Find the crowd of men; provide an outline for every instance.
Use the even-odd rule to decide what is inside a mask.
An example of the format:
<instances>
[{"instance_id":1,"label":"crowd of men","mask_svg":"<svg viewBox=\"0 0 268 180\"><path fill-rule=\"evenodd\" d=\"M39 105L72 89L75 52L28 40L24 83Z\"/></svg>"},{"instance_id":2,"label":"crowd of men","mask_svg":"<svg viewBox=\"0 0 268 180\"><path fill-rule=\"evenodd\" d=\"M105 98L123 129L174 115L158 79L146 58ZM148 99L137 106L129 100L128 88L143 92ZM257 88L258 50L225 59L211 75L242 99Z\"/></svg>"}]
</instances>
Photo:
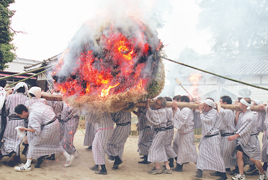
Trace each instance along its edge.
<instances>
[{"instance_id":1,"label":"crowd of men","mask_svg":"<svg viewBox=\"0 0 268 180\"><path fill-rule=\"evenodd\" d=\"M210 175L214 176L218 176L218 180L223 180L227 179L226 171L234 170L229 174L233 174L232 180L244 180L245 178L243 167L249 163L250 167L246 173L249 174L260 174L259 180L267 179L265 171L267 168L267 140L266 127L268 127L267 120L267 107L257 100L252 100L249 98L238 98L235 104L239 104L240 110L236 111L222 108L222 104L232 104L232 99L228 96L222 96L216 104L212 98L207 98L203 103L197 102L192 102L198 104L198 109L191 109L187 107L181 108L177 108L176 101L183 102L191 102L187 96L174 96L172 106L172 108L166 108L166 101L172 101L169 97L158 97L154 105L150 107L148 99L146 109L141 108L136 113L139 118L138 129L140 133L138 145L140 155L145 159L139 162L145 164L152 162L156 165L153 170L149 172L151 174L172 173L171 168L175 159L177 166L172 170L182 172L184 164L191 162L196 163L196 175L192 176L193 179L202 179L204 170L216 171ZM194 143L194 129L202 128L202 136L198 147L199 150L198 155ZM173 142L173 146L170 150L172 137L168 132L175 127L177 130ZM261 151L260 143L258 138L259 132L263 132L263 146ZM249 110L251 105L259 105L260 111L257 112ZM165 163L164 170L161 170L160 163ZM261 162L264 162L263 166Z\"/></svg>"},{"instance_id":2,"label":"crowd of men","mask_svg":"<svg viewBox=\"0 0 268 180\"><path fill-rule=\"evenodd\" d=\"M193 109L186 107L178 108L176 102L190 102L189 96L177 96L172 99L168 97L158 97L152 105L148 99L146 105L133 112L138 118L137 130L139 131L138 152L143 160L137 163L146 164L154 163L154 167L149 173L153 175L165 173L170 174L174 171L183 172L183 165L192 162L196 164L197 173L191 177L195 179L202 179L204 170L216 171L211 176L217 176L218 180L228 179L226 173L230 171L233 180L245 180L245 175L243 169L245 165L251 165L246 174L260 174L259 180L267 179L266 172L268 159L267 148L267 107L259 101L248 98L238 98L235 104L239 104L240 110L236 111L222 108L222 104L233 104L232 99L228 96L221 96L219 103L208 97L203 103L197 101L192 103L198 104L198 109ZM15 167L16 171L30 171L33 158L37 160L35 167L39 169L44 159L55 160L55 153L62 153L66 158L65 167L70 166L74 158L74 154L77 152L73 144L74 135L79 123L79 116L72 108L62 101L47 101L41 97L41 88L37 87L28 88L26 84L22 82L17 84L11 94L7 95L4 88L7 82L0 80L1 135L0 133L1 147L0 159L8 155L7 165L14 166L20 163L20 149L21 143L25 146L22 152L27 158L26 163ZM107 175L106 157L114 162L113 169L118 169L122 162L124 147L131 130L131 112L120 111L115 113L104 112L100 115L89 111L86 115L86 131L84 145L89 147L92 151L95 164L91 169L97 174ZM194 141L194 130L202 128L202 136L198 148L198 154ZM250 111L251 104L259 106L260 111ZM262 149L258 138L259 132L263 132ZM165 107L168 101L172 102L172 107ZM174 136L174 129L178 130ZM162 169L162 162L165 168Z\"/></svg>"},{"instance_id":3,"label":"crowd of men","mask_svg":"<svg viewBox=\"0 0 268 180\"><path fill-rule=\"evenodd\" d=\"M15 171L27 171L31 170L31 164L33 159L38 160L34 167L39 169L45 157L47 159L55 160L55 153L61 153L66 157L66 161L64 165L66 167L70 166L74 158L74 153L77 151L73 145L74 132L75 134L79 121L79 116L67 104L62 101L52 101L50 102L45 99L41 98L41 87L33 87L28 90L27 84L23 82L18 83L10 94L6 93L4 88L6 84L5 80L0 81L1 109L1 132L0 136L1 144L0 160L5 156L9 157L7 164L10 166L20 165L15 167ZM20 146L23 141L24 148L22 152L27 159L26 164L20 164Z\"/></svg>"}]
</instances>

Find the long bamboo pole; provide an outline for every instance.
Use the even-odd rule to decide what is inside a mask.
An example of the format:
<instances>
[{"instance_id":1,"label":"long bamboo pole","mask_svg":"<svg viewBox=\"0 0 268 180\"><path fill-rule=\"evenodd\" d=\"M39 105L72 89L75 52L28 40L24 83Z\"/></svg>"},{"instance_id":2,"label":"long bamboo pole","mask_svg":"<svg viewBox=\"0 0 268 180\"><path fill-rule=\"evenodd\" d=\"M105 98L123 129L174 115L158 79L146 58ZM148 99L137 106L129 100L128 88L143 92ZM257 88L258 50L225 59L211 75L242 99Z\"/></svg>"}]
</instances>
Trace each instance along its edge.
<instances>
[{"instance_id":1,"label":"long bamboo pole","mask_svg":"<svg viewBox=\"0 0 268 180\"><path fill-rule=\"evenodd\" d=\"M195 103L179 102L175 102L177 105L177 107L181 108L186 107L194 109L198 109L199 105ZM221 107L225 109L229 109L239 111L237 110L241 110L239 106L240 105L228 104L222 104ZM252 111L262 111L264 110L260 110L259 106L251 105L250 107ZM138 107L146 106L146 103L145 102L141 102L141 103L134 104ZM173 102L167 102L166 107L172 107L172 104ZM153 105L154 103L155 102L150 102L150 105Z\"/></svg>"},{"instance_id":2,"label":"long bamboo pole","mask_svg":"<svg viewBox=\"0 0 268 180\"><path fill-rule=\"evenodd\" d=\"M160 57L171 62L185 66L196 70L210 74L215 76L220 77L224 79L225 79L239 83L249 86L254 87L260 89L262 89L268 91L268 88L263 87L251 84L245 82L230 78L214 73L201 69L197 68L193 66L188 65L180 62L175 61L165 57Z\"/></svg>"},{"instance_id":3,"label":"long bamboo pole","mask_svg":"<svg viewBox=\"0 0 268 180\"><path fill-rule=\"evenodd\" d=\"M63 100L63 96L59 94L52 94L44 92L41 92L41 97L47 99L45 100L54 101L62 101Z\"/></svg>"},{"instance_id":4,"label":"long bamboo pole","mask_svg":"<svg viewBox=\"0 0 268 180\"><path fill-rule=\"evenodd\" d=\"M61 101L63 100L63 96L58 94L57 95L43 92L41 94L42 98L44 98L51 101ZM176 102L177 106L180 108L186 107L194 109L198 109L198 107L199 105L195 103L180 102ZM228 104L222 104L221 107L225 109L237 110L241 110L239 106L240 105ZM251 105L251 110L256 111L263 111L259 109L259 106ZM146 106L146 103L144 102L139 102L141 103L137 103L134 105L138 107L145 106ZM174 102L167 102L166 107L172 107L172 103ZM150 105L152 105L154 104L153 100L151 103L150 101Z\"/></svg>"},{"instance_id":5,"label":"long bamboo pole","mask_svg":"<svg viewBox=\"0 0 268 180\"><path fill-rule=\"evenodd\" d=\"M49 69L53 67L51 66L43 66L45 67L40 67L40 68L29 71L28 71L21 73L15 74L8 76L0 78L0 80L2 80L10 78L15 76L19 76L22 75L36 71L43 70L41 69L49 68Z\"/></svg>"}]
</instances>

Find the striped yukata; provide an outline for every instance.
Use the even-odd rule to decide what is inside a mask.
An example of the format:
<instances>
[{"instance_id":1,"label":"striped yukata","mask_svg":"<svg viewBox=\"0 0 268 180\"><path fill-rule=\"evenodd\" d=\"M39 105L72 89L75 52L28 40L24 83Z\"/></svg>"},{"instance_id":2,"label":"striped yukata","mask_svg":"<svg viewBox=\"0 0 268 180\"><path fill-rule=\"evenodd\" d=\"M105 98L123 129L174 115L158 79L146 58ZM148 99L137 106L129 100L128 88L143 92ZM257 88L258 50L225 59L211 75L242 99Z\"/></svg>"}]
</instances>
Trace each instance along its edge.
<instances>
[{"instance_id":1,"label":"striped yukata","mask_svg":"<svg viewBox=\"0 0 268 180\"><path fill-rule=\"evenodd\" d=\"M114 123L112 120L111 114L107 112L105 112L101 115L101 119L98 120L100 121L95 121L93 124L96 131L95 137L93 141L92 148L93 157L95 162L95 165L104 165L106 161L105 160L105 153L107 153L107 143L111 136L113 132L114 127ZM97 118L94 114L90 114L88 118L94 118L94 120L97 120Z\"/></svg>"},{"instance_id":2,"label":"striped yukata","mask_svg":"<svg viewBox=\"0 0 268 180\"><path fill-rule=\"evenodd\" d=\"M165 108L156 110L153 110L149 108L147 111L146 116L148 120L153 127L156 132L153 141L149 150L148 157L148 161L151 162L158 162L156 163L164 162L168 161L164 145L165 147L166 134L165 130L167 122L166 110Z\"/></svg>"},{"instance_id":3,"label":"striped yukata","mask_svg":"<svg viewBox=\"0 0 268 180\"><path fill-rule=\"evenodd\" d=\"M166 128L166 133L165 148L166 154L168 159L177 157L177 155L171 146L174 134L174 130L173 113L172 108L165 108L166 110L167 121Z\"/></svg>"},{"instance_id":4,"label":"striped yukata","mask_svg":"<svg viewBox=\"0 0 268 180\"><path fill-rule=\"evenodd\" d=\"M72 155L75 153L76 149L74 145L73 144L74 136L78 127L79 123L79 116L77 113L73 113L73 109L70 107L65 103L64 102L63 110L61 114L61 117L64 122L65 122L64 127L64 135L62 141L62 145L64 149L68 154Z\"/></svg>"},{"instance_id":5,"label":"striped yukata","mask_svg":"<svg viewBox=\"0 0 268 180\"><path fill-rule=\"evenodd\" d=\"M3 156L7 155L12 152L16 152L16 155L19 155L19 147L23 139L21 139L17 136L17 132L15 129L16 127L21 126L25 127L24 119L18 120L12 120L12 118L10 118L10 115L15 115L15 107L20 104L25 104L25 102L29 99L22 93L15 93L17 94L12 94L6 97L5 107L6 109L7 118L7 122L3 137L3 142L1 150Z\"/></svg>"},{"instance_id":6,"label":"striped yukata","mask_svg":"<svg viewBox=\"0 0 268 180\"><path fill-rule=\"evenodd\" d=\"M33 97L31 98L25 102L25 106L28 108L32 108L30 107L35 103L40 102L46 104L48 104L48 101L46 99L42 98Z\"/></svg>"},{"instance_id":7,"label":"striped yukata","mask_svg":"<svg viewBox=\"0 0 268 180\"><path fill-rule=\"evenodd\" d=\"M63 148L60 144L60 139L59 135L60 131L60 125L59 121L55 118L55 114L52 108L44 103L38 102L32 105L30 110L29 111L28 123L28 127L35 130L35 132L33 133L28 131L27 134L28 141L29 145L28 153L27 154L27 158L31 158L36 159L42 156L53 154L57 153L64 152ZM53 121L54 119L54 122L50 123L49 122Z\"/></svg>"},{"instance_id":8,"label":"striped yukata","mask_svg":"<svg viewBox=\"0 0 268 180\"><path fill-rule=\"evenodd\" d=\"M263 162L268 162L267 148L268 144L267 137L268 139L267 133L268 121L267 123L268 119L268 115L267 112L263 112L261 111L256 113L258 113L258 126L257 128L258 132L263 132L262 143L261 160Z\"/></svg>"},{"instance_id":9,"label":"striped yukata","mask_svg":"<svg viewBox=\"0 0 268 180\"><path fill-rule=\"evenodd\" d=\"M194 144L194 123L193 118L194 120L194 115L193 111L189 108L186 107L181 110L180 111L179 107L174 115L174 127L178 129L176 134L179 134L177 140L178 148L176 152L177 156L177 164L178 164L182 165L183 163L192 162L196 163L197 161L197 152L196 148Z\"/></svg>"},{"instance_id":10,"label":"striped yukata","mask_svg":"<svg viewBox=\"0 0 268 180\"><path fill-rule=\"evenodd\" d=\"M121 112L111 113L112 119L116 124L116 126L114 130L113 129L113 133L107 144L107 154L110 158L111 156L113 157L120 156L118 157L122 160L123 153L124 149L124 146L129 135L130 135L131 129L131 114L130 112L126 112L120 111Z\"/></svg>"},{"instance_id":11,"label":"striped yukata","mask_svg":"<svg viewBox=\"0 0 268 180\"><path fill-rule=\"evenodd\" d=\"M195 110L193 111L194 115L194 129L197 129L202 128L202 123L200 119L200 111L199 110Z\"/></svg>"},{"instance_id":12,"label":"striped yukata","mask_svg":"<svg viewBox=\"0 0 268 180\"><path fill-rule=\"evenodd\" d=\"M263 130L264 129L262 141L263 145L262 150L262 154L261 159L262 157L262 162L268 162L268 137L267 132L268 134L268 106L266 106L266 114L264 124Z\"/></svg>"},{"instance_id":13,"label":"striped yukata","mask_svg":"<svg viewBox=\"0 0 268 180\"><path fill-rule=\"evenodd\" d=\"M255 134L258 140L259 142L259 140L258 136L261 131L263 131L263 127L260 126L263 125L261 118L261 117L263 114L253 111L254 112L255 120L254 119L251 134ZM244 165L253 165L255 164L251 161L250 160L248 156L244 156L243 158L244 162ZM261 153L261 148L260 151ZM262 157L262 152L261 155ZM264 144L265 146L265 143Z\"/></svg>"},{"instance_id":14,"label":"striped yukata","mask_svg":"<svg viewBox=\"0 0 268 180\"><path fill-rule=\"evenodd\" d=\"M249 157L255 160L260 160L261 153L260 144L258 137L257 124L257 113L249 110L244 113L240 113L238 121L236 128L237 129L236 134L238 134L241 136L237 138L237 146L240 145L244 153Z\"/></svg>"},{"instance_id":15,"label":"striped yukata","mask_svg":"<svg viewBox=\"0 0 268 180\"><path fill-rule=\"evenodd\" d=\"M207 170L217 171L225 173L225 167L223 159L221 155L220 144L220 137L218 128L220 124L217 111L215 109L211 109L210 111L202 113L200 116L200 118L202 125L202 137L199 144L199 154L197 160L196 168L202 170L202 171Z\"/></svg>"},{"instance_id":16,"label":"striped yukata","mask_svg":"<svg viewBox=\"0 0 268 180\"><path fill-rule=\"evenodd\" d=\"M92 145L96 131L95 131L93 123L90 122L86 120L86 128L85 126L86 132L85 130L84 144L82 145L87 146L92 146ZM87 115L86 119L88 117Z\"/></svg>"},{"instance_id":17,"label":"striped yukata","mask_svg":"<svg viewBox=\"0 0 268 180\"><path fill-rule=\"evenodd\" d=\"M228 139L227 138L235 133L236 129L235 120L235 115L233 111L228 109L225 109L221 108L219 114L219 121L223 122L222 123L220 128L221 138L221 142L220 146L221 150L221 154L223 158L225 164L225 168L230 168L236 166L237 162L236 155L236 141L228 141Z\"/></svg>"},{"instance_id":18,"label":"striped yukata","mask_svg":"<svg viewBox=\"0 0 268 180\"><path fill-rule=\"evenodd\" d=\"M179 133L176 133L173 140L173 143L172 147L175 153L178 152L178 145L179 137Z\"/></svg>"},{"instance_id":19,"label":"striped yukata","mask_svg":"<svg viewBox=\"0 0 268 180\"><path fill-rule=\"evenodd\" d=\"M39 102L46 104L48 104L47 100L43 98L31 97L33 98L31 98L25 102L25 106L29 109L31 108L32 104ZM28 123L27 126L28 128ZM26 137L27 139L27 136Z\"/></svg>"},{"instance_id":20,"label":"striped yukata","mask_svg":"<svg viewBox=\"0 0 268 180\"><path fill-rule=\"evenodd\" d=\"M200 118L199 110L195 110L194 112L192 109L194 116L194 120L193 118L194 125L194 129L198 129L202 127L202 124ZM176 133L173 141L173 150L176 152L178 152L178 145L179 133Z\"/></svg>"},{"instance_id":21,"label":"striped yukata","mask_svg":"<svg viewBox=\"0 0 268 180\"><path fill-rule=\"evenodd\" d=\"M139 113L141 114L138 116L138 120L137 129L139 131L138 148L139 155L144 156L144 155L148 155L149 149L152 143L153 138L154 134L154 131L150 125L149 127L148 121L146 117L146 110Z\"/></svg>"},{"instance_id":22,"label":"striped yukata","mask_svg":"<svg viewBox=\"0 0 268 180\"><path fill-rule=\"evenodd\" d=\"M61 114L63 109L64 103L63 101L47 101L47 104L52 107L52 110L53 108L55 115L56 113L56 118L61 122L60 125L60 138L62 141L64 134L65 127L65 123L66 122L62 121ZM58 93L52 93L55 94L60 94Z\"/></svg>"}]
</instances>

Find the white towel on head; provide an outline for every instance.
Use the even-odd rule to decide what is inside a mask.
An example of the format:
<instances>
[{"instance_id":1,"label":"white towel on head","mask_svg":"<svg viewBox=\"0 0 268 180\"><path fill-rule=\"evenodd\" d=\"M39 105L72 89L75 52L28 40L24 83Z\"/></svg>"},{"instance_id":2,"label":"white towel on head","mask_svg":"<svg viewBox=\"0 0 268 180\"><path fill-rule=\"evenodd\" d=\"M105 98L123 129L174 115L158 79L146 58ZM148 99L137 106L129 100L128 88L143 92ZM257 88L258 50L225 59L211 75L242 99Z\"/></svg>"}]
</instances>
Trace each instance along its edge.
<instances>
[{"instance_id":1,"label":"white towel on head","mask_svg":"<svg viewBox=\"0 0 268 180\"><path fill-rule=\"evenodd\" d=\"M250 104L245 100L243 98L240 100L240 104L241 103L247 106L247 109L250 110L250 108L251 104Z\"/></svg>"},{"instance_id":2,"label":"white towel on head","mask_svg":"<svg viewBox=\"0 0 268 180\"><path fill-rule=\"evenodd\" d=\"M260 105L261 103L261 101L256 99L257 100L251 100L253 101L257 104L255 105Z\"/></svg>"},{"instance_id":3,"label":"white towel on head","mask_svg":"<svg viewBox=\"0 0 268 180\"><path fill-rule=\"evenodd\" d=\"M36 96L34 97L41 98L41 88L36 86L32 87L31 87L28 93L30 93L34 95Z\"/></svg>"},{"instance_id":4,"label":"white towel on head","mask_svg":"<svg viewBox=\"0 0 268 180\"><path fill-rule=\"evenodd\" d=\"M29 93L28 92L28 87L26 83L24 82L19 82L19 84L18 82L14 88L13 94L15 94L20 87L24 87L25 89L24 95L25 94Z\"/></svg>"},{"instance_id":5,"label":"white towel on head","mask_svg":"<svg viewBox=\"0 0 268 180\"><path fill-rule=\"evenodd\" d=\"M216 106L214 102L210 99L207 99L203 102L206 104L214 108L216 108Z\"/></svg>"}]
</instances>

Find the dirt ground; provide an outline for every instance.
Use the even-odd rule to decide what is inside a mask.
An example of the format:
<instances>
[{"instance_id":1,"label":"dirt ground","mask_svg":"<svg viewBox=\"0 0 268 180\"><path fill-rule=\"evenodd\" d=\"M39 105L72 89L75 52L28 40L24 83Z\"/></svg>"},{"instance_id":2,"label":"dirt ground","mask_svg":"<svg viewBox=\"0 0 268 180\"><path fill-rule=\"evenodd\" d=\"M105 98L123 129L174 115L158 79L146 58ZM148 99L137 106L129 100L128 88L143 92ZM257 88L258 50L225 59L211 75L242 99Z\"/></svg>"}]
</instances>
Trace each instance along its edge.
<instances>
[{"instance_id":1,"label":"dirt ground","mask_svg":"<svg viewBox=\"0 0 268 180\"><path fill-rule=\"evenodd\" d=\"M123 179L131 180L148 179L164 179L168 178L170 180L190 180L192 175L195 175L195 164L191 163L184 165L184 172L172 172L172 174L151 175L147 172L153 168L153 164L145 165L136 163L141 160L137 150L138 136L130 135L126 143L123 158L123 164L120 165L118 170L112 170L113 162L109 162L108 159L106 164L108 173L106 176L102 175L97 175L92 171L88 168L94 165L94 159L93 161L92 151L83 146L84 135L81 130L78 129L74 140L74 144L78 150L79 154L74 160L71 166L67 168L63 166L65 159L62 154L56 154L56 161L45 160L40 169L34 169L35 160L32 165L32 170L28 172L15 172L13 168L5 165L8 158L4 157L0 163L0 180L23 180L27 179L32 180L48 180L46 179L55 180L75 180L104 179L114 180ZM203 179L208 180L212 180L216 178L209 175L210 172L204 172ZM247 176L247 180L258 179L258 176ZM22 154L21 161L23 163L27 162L25 158ZM228 178L231 179L232 176L228 174ZM247 165L244 169L248 169ZM198 143L195 144L198 146Z\"/></svg>"}]
</instances>

